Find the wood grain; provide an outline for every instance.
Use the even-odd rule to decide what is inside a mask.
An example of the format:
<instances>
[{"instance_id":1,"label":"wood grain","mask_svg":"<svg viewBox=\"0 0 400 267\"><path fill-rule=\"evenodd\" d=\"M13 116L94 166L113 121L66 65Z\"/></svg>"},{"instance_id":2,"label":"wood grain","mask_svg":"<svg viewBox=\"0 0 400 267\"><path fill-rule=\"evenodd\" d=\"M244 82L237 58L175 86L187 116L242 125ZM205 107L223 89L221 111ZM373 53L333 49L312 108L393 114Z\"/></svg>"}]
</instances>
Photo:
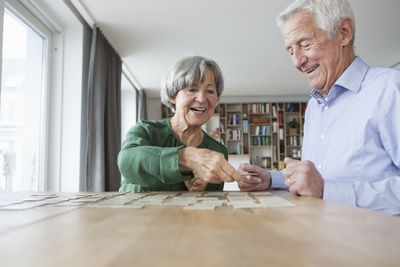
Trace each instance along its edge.
<instances>
[{"instance_id":1,"label":"wood grain","mask_svg":"<svg viewBox=\"0 0 400 267\"><path fill-rule=\"evenodd\" d=\"M92 208L84 207L39 220L31 218L33 222L0 235L0 250L2 266L268 266L399 266L400 256L398 243L400 239L400 218L312 198L295 197L286 192L277 191L273 193L289 200L297 206L291 207L283 207L248 209L234 209L230 207L219 207L215 210L185 210L181 207L147 207L139 209ZM0 212L2 221L10 212Z\"/></svg>"}]
</instances>

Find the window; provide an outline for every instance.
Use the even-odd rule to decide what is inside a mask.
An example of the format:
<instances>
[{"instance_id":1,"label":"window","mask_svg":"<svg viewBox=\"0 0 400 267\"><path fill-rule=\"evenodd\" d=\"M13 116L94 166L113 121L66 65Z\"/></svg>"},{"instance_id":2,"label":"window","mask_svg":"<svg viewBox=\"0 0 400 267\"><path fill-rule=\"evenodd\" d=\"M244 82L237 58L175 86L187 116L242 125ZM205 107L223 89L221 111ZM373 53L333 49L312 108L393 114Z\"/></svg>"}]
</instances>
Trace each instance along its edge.
<instances>
[{"instance_id":1,"label":"window","mask_svg":"<svg viewBox=\"0 0 400 267\"><path fill-rule=\"evenodd\" d=\"M20 6L5 5L3 20L2 80L1 85L0 122L0 191L20 191L24 190L35 191L43 189L45 149L47 140L45 140L46 124L45 115L47 111L46 99L48 46L48 41L51 34L41 25L28 16L24 16Z\"/></svg>"}]
</instances>

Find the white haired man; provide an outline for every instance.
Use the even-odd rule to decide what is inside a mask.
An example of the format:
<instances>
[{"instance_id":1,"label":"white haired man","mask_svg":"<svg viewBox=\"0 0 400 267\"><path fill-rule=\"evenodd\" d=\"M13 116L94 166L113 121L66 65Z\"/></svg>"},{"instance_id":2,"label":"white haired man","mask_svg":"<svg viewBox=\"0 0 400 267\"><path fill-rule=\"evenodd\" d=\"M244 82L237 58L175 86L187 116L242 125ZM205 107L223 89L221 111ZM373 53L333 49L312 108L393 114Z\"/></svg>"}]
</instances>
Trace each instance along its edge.
<instances>
[{"instance_id":1,"label":"white haired man","mask_svg":"<svg viewBox=\"0 0 400 267\"><path fill-rule=\"evenodd\" d=\"M296 195L316 197L391 214L400 214L400 70L394 69L368 66L355 54L353 46L355 33L354 14L347 0L297 0L278 16L277 23L281 30L286 49L291 57L294 65L307 79L312 88L311 98L306 109L302 161L285 158L286 168L279 172L267 171L252 165L240 165L239 171L257 172L259 177L249 177L239 184L242 191L265 190L271 188L287 188Z\"/></svg>"}]
</instances>

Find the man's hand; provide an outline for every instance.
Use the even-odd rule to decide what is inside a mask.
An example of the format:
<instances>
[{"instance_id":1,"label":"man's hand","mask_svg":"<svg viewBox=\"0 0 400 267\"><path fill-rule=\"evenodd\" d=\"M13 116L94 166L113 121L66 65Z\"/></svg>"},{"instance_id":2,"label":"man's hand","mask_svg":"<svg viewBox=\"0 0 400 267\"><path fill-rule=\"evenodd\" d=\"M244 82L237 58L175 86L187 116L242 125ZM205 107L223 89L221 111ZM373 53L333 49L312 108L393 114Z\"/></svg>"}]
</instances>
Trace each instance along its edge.
<instances>
[{"instance_id":1,"label":"man's hand","mask_svg":"<svg viewBox=\"0 0 400 267\"><path fill-rule=\"evenodd\" d=\"M286 168L282 172L286 180L285 183L289 188L289 191L296 195L316 197L317 198L322 198L323 194L324 182L320 174L311 161L300 161L289 158L285 158Z\"/></svg>"},{"instance_id":2,"label":"man's hand","mask_svg":"<svg viewBox=\"0 0 400 267\"><path fill-rule=\"evenodd\" d=\"M238 169L239 173L241 172L243 173L247 172L250 173L254 173L258 174L255 176L251 176L249 175L244 177L243 181L238 183L239 187L241 191L264 191L269 189L271 184L271 176L269 172L256 165L245 164L241 164Z\"/></svg>"}]
</instances>

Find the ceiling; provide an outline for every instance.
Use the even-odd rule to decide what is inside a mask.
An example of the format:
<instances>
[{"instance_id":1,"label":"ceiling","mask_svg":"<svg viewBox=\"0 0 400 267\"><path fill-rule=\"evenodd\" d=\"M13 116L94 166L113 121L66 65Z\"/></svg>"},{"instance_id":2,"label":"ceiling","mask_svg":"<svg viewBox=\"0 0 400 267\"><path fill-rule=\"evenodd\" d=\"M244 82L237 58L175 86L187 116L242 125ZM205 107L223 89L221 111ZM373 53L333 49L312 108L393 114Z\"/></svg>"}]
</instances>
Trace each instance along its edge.
<instances>
[{"instance_id":1,"label":"ceiling","mask_svg":"<svg viewBox=\"0 0 400 267\"><path fill-rule=\"evenodd\" d=\"M275 17L293 0L204 0L200 1L188 0L79 0L82 5L117 51L140 85L150 97L158 96L160 80L174 61L184 56L200 55L214 59L221 67L225 80L224 96L266 96L307 95L310 89L302 75L295 70L284 48L280 33L275 24ZM360 56L370 65L391 66L400 61L400 0L349 0L356 14L356 54Z\"/></svg>"}]
</instances>

